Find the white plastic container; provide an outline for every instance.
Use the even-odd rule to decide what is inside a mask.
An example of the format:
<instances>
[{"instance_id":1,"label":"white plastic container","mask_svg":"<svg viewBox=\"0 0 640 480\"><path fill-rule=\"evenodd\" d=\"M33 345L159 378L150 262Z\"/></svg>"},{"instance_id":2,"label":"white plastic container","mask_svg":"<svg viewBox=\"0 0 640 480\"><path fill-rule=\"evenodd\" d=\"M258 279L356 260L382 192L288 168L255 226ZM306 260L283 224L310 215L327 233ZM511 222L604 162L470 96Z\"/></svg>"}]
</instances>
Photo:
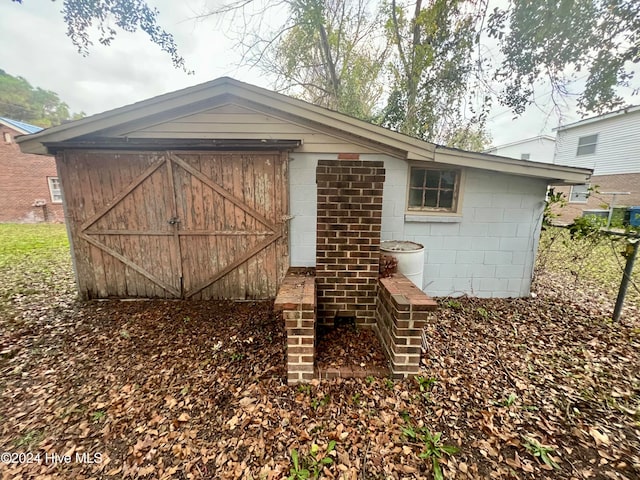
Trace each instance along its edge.
<instances>
[{"instance_id":1,"label":"white plastic container","mask_svg":"<svg viewBox=\"0 0 640 480\"><path fill-rule=\"evenodd\" d=\"M415 242L407 241L392 240L390 241L381 241L380 248L384 254L394 256L398 261L398 272L401 273L414 283L421 291L423 288L424 255L424 246Z\"/></svg>"}]
</instances>

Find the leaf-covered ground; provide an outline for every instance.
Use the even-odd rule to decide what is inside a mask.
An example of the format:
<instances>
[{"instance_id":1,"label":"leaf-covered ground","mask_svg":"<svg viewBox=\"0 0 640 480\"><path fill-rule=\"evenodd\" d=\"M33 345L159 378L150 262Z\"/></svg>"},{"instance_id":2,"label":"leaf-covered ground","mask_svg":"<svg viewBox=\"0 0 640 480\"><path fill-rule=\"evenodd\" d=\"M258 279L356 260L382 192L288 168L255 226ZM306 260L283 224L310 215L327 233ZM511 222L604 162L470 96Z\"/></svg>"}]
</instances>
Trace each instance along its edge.
<instances>
[{"instance_id":1,"label":"leaf-covered ground","mask_svg":"<svg viewBox=\"0 0 640 480\"><path fill-rule=\"evenodd\" d=\"M283 327L268 303L114 301L79 303L74 300L69 259L54 241L51 248L0 253L0 451L17 454L2 459L17 463L0 463L0 478L285 478L295 473L292 456L298 456L298 473L319 471L322 478L375 479L434 478L429 446L443 455L439 462L445 478L564 479L603 478L640 479L640 323L634 310L625 315L623 323L612 325L606 318L610 308L593 295L578 295L549 275L539 278L537 298L513 300L442 299L440 312L427 329L428 347L422 378L395 383L387 379L324 380L305 387L288 387L285 382L285 345ZM330 462L321 462L335 441ZM446 446L456 446L458 451L448 456Z\"/></svg>"}]
</instances>

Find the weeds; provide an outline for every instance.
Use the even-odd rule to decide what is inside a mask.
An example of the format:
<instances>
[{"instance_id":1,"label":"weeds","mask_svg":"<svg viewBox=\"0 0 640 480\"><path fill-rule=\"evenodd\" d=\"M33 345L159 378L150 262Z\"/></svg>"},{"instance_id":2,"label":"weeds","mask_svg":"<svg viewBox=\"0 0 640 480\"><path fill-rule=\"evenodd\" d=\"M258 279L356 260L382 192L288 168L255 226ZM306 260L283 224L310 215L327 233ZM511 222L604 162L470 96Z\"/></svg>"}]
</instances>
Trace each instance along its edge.
<instances>
[{"instance_id":1,"label":"weeds","mask_svg":"<svg viewBox=\"0 0 640 480\"><path fill-rule=\"evenodd\" d=\"M317 398L312 399L311 404L311 408L312 406L313 410L318 410L318 409L327 405L330 403L330 397L328 394L321 398Z\"/></svg>"},{"instance_id":2,"label":"weeds","mask_svg":"<svg viewBox=\"0 0 640 480\"><path fill-rule=\"evenodd\" d=\"M409 425L401 430L403 435L412 441L419 443L422 447L422 451L419 455L420 458L431 461L435 480L443 480L444 478L440 463L440 459L445 455L450 456L458 452L458 447L443 444L441 440L442 433L437 431L434 435L426 426L418 427L410 422L406 414L403 416Z\"/></svg>"},{"instance_id":3,"label":"weeds","mask_svg":"<svg viewBox=\"0 0 640 480\"><path fill-rule=\"evenodd\" d=\"M23 447L28 450L32 450L36 448L44 437L44 431L36 430L30 430L25 433L13 442L15 447Z\"/></svg>"},{"instance_id":4,"label":"weeds","mask_svg":"<svg viewBox=\"0 0 640 480\"><path fill-rule=\"evenodd\" d=\"M515 402L518 396L514 393L510 393L508 397L505 399L499 402L495 402L495 405L506 407L508 407L512 406Z\"/></svg>"},{"instance_id":5,"label":"weeds","mask_svg":"<svg viewBox=\"0 0 640 480\"><path fill-rule=\"evenodd\" d=\"M289 474L288 480L312 480L317 479L323 467L333 463L333 459L328 455L335 450L336 442L332 440L329 443L324 453L321 457L319 453L320 450L317 444L313 443L308 454L304 455L300 455L297 449L292 449L290 454L292 463Z\"/></svg>"},{"instance_id":6,"label":"weeds","mask_svg":"<svg viewBox=\"0 0 640 480\"><path fill-rule=\"evenodd\" d=\"M534 439L525 437L524 440L525 441L524 446L527 451L536 458L540 459L543 463L555 469L560 468L558 464L551 458L549 454L555 450L553 448L541 445L539 442Z\"/></svg>"},{"instance_id":7,"label":"weeds","mask_svg":"<svg viewBox=\"0 0 640 480\"><path fill-rule=\"evenodd\" d=\"M97 423L101 421L106 417L106 413L102 410L97 410L92 413L91 417L93 422Z\"/></svg>"}]
</instances>

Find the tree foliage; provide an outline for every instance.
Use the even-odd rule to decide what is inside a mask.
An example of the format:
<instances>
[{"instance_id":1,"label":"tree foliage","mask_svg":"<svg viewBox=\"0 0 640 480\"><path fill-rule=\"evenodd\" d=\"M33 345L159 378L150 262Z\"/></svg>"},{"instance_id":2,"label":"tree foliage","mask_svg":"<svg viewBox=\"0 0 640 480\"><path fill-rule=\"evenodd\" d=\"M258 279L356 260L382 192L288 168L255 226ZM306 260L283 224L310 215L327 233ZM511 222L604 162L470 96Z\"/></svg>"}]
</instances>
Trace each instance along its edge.
<instances>
[{"instance_id":1,"label":"tree foliage","mask_svg":"<svg viewBox=\"0 0 640 480\"><path fill-rule=\"evenodd\" d=\"M473 55L478 39L476 28L484 12L483 8L476 8L461 0L436 0L425 2L418 0L413 4L402 4L393 0L383 6L387 20L385 25L388 41L396 50L390 66L392 82L390 95L381 117L382 124L412 136L447 144L457 144L481 143L484 138L483 115L468 115L465 101L475 66ZM471 141L471 135L476 133L476 141Z\"/></svg>"},{"instance_id":2,"label":"tree foliage","mask_svg":"<svg viewBox=\"0 0 640 480\"><path fill-rule=\"evenodd\" d=\"M245 59L267 74L276 75L276 89L321 106L367 120L371 119L376 102L382 93L382 86L379 80L384 67L387 50L383 43L371 40L379 31L375 14L369 11L369 0L288 0L280 4L268 3L261 7L255 2L235 2L222 9L228 11L252 3L261 16L283 16L275 10L284 7L287 20L279 24L276 30L243 32L239 46L243 49Z\"/></svg>"},{"instance_id":3,"label":"tree foliage","mask_svg":"<svg viewBox=\"0 0 640 480\"><path fill-rule=\"evenodd\" d=\"M500 100L519 114L534 100L535 86L546 80L550 85L554 101L570 94L570 84L576 80L586 78L585 88L579 94L578 104L583 113L591 112L602 113L620 107L625 102L617 92L617 86L629 86L634 74L629 68L640 61L640 3L636 0L510 0L506 7L494 9L488 16L488 34L498 40L504 59L496 73L496 78L505 84Z\"/></svg>"},{"instance_id":4,"label":"tree foliage","mask_svg":"<svg viewBox=\"0 0 640 480\"><path fill-rule=\"evenodd\" d=\"M27 80L21 77L13 77L0 68L0 116L22 121L45 128L61 124L65 121L80 118L85 114L79 113L71 113L67 104L61 101L58 95L54 92L31 86Z\"/></svg>"},{"instance_id":5,"label":"tree foliage","mask_svg":"<svg viewBox=\"0 0 640 480\"><path fill-rule=\"evenodd\" d=\"M67 35L79 52L84 56L88 55L90 47L94 44L91 40L90 33L94 28L98 31L98 42L104 45L110 45L117 34L117 28L127 32L135 32L139 30L147 34L150 40L170 56L174 67L179 68L190 74L186 68L184 58L179 55L177 45L172 34L168 33L158 25L157 18L159 11L155 8L151 8L145 0L63 0L61 13L67 26ZM17 3L23 3L23 0L11 0Z\"/></svg>"}]
</instances>

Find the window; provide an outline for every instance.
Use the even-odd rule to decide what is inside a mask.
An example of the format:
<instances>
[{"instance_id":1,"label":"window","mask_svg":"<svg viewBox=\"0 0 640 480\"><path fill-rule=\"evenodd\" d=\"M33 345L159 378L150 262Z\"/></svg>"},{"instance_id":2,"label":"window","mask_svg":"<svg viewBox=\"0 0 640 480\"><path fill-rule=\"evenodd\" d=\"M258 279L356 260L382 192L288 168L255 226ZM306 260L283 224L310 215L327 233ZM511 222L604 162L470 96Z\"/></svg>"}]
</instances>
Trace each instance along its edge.
<instances>
[{"instance_id":1,"label":"window","mask_svg":"<svg viewBox=\"0 0 640 480\"><path fill-rule=\"evenodd\" d=\"M586 203L590 193L588 184L582 185L572 185L569 196L569 203Z\"/></svg>"},{"instance_id":2,"label":"window","mask_svg":"<svg viewBox=\"0 0 640 480\"><path fill-rule=\"evenodd\" d=\"M457 200L461 171L457 170L411 167L410 172L410 181L409 188L408 209L414 211L431 211L454 212L457 210Z\"/></svg>"},{"instance_id":3,"label":"window","mask_svg":"<svg viewBox=\"0 0 640 480\"><path fill-rule=\"evenodd\" d=\"M8 132L3 132L3 135L5 143L12 143L12 137L10 133Z\"/></svg>"},{"instance_id":4,"label":"window","mask_svg":"<svg viewBox=\"0 0 640 480\"><path fill-rule=\"evenodd\" d=\"M62 203L62 194L60 182L58 177L48 177L49 188L50 192L51 198L52 203Z\"/></svg>"},{"instance_id":5,"label":"window","mask_svg":"<svg viewBox=\"0 0 640 480\"><path fill-rule=\"evenodd\" d=\"M595 154L598 137L598 133L593 135L583 136L578 139L578 144L577 151L576 155L579 156L591 154Z\"/></svg>"},{"instance_id":6,"label":"window","mask_svg":"<svg viewBox=\"0 0 640 480\"><path fill-rule=\"evenodd\" d=\"M530 160L530 153L522 153L521 156L521 160Z\"/></svg>"}]
</instances>

